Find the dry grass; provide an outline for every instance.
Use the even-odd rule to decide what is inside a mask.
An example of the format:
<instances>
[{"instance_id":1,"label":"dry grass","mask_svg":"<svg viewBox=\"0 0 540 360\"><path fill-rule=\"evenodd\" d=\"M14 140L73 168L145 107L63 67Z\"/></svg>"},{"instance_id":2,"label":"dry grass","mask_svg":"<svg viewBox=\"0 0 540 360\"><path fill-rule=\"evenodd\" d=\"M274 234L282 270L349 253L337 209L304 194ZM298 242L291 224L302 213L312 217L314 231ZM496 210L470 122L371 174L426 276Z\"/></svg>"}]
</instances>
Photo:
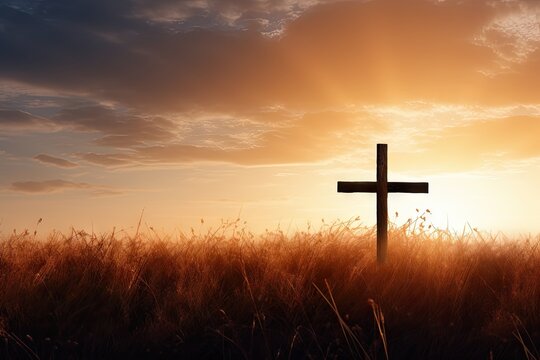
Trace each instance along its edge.
<instances>
[{"instance_id":1,"label":"dry grass","mask_svg":"<svg viewBox=\"0 0 540 360\"><path fill-rule=\"evenodd\" d=\"M354 223L325 225L318 231L301 232L288 236L279 231L254 236L240 227L238 222L227 224L212 232L161 239L153 232L131 236L124 233L97 236L75 231L68 235L53 233L45 241L30 234L15 234L0 240L0 358L114 358L121 355L133 358L223 358L285 359L296 358L443 359L473 358L486 359L540 359L540 238L500 239L473 231L461 235L425 227L420 219L403 227L393 227L390 232L389 262L381 267L374 262L374 229L355 227Z\"/></svg>"}]
</instances>

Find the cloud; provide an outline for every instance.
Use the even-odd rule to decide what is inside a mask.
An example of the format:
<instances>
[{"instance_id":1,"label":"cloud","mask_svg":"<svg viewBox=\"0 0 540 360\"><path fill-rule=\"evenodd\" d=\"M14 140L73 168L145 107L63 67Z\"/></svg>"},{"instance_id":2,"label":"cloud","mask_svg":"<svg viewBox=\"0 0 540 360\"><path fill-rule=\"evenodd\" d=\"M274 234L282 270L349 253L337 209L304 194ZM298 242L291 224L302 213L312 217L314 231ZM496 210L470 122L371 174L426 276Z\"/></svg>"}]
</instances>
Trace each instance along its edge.
<instances>
[{"instance_id":1,"label":"cloud","mask_svg":"<svg viewBox=\"0 0 540 360\"><path fill-rule=\"evenodd\" d=\"M68 190L87 190L96 195L110 195L119 193L117 190L109 188L103 186L93 185L87 183L66 181L67 180L54 179L56 180L34 181L29 181L15 182L11 184L10 189L13 191L34 194L45 193L62 192Z\"/></svg>"},{"instance_id":2,"label":"cloud","mask_svg":"<svg viewBox=\"0 0 540 360\"><path fill-rule=\"evenodd\" d=\"M540 48L540 26L539 22L540 8L540 4L536 1L514 1L500 4L506 11L502 12L495 17L487 24L482 29L480 33L476 35L475 40L479 44L491 48L495 54L499 57L500 69L494 69L494 73L512 70L513 63L519 63L527 61L530 55Z\"/></svg>"},{"instance_id":3,"label":"cloud","mask_svg":"<svg viewBox=\"0 0 540 360\"><path fill-rule=\"evenodd\" d=\"M56 166L66 168L73 168L78 167L78 164L64 159L52 156L45 154L40 154L36 156L35 155L34 159L46 164L50 164Z\"/></svg>"},{"instance_id":4,"label":"cloud","mask_svg":"<svg viewBox=\"0 0 540 360\"><path fill-rule=\"evenodd\" d=\"M60 113L50 119L56 123L80 131L97 131L105 135L96 141L97 144L116 147L128 147L136 145L140 145L147 142L172 140L176 135L177 126L174 122L159 116L147 116L131 113L127 111L122 111L109 107L96 105L73 108L66 108L61 110Z\"/></svg>"},{"instance_id":5,"label":"cloud","mask_svg":"<svg viewBox=\"0 0 540 360\"><path fill-rule=\"evenodd\" d=\"M53 129L53 124L46 119L32 114L25 111L14 109L0 109L0 131L10 131L25 130L44 131Z\"/></svg>"},{"instance_id":6,"label":"cloud","mask_svg":"<svg viewBox=\"0 0 540 360\"><path fill-rule=\"evenodd\" d=\"M136 165L135 159L131 155L117 154L105 154L87 153L77 154L81 159L90 163L106 167L118 167L132 165Z\"/></svg>"},{"instance_id":7,"label":"cloud","mask_svg":"<svg viewBox=\"0 0 540 360\"><path fill-rule=\"evenodd\" d=\"M540 157L540 149L538 145L538 134L540 134L540 116L510 116L508 117L487 120L473 121L461 126L455 126L436 131L431 131L416 137L418 151L413 153L402 153L397 156L395 161L399 169L429 169L433 171L451 172L458 171L468 171L476 169L505 166L517 161L531 159Z\"/></svg>"},{"instance_id":8,"label":"cloud","mask_svg":"<svg viewBox=\"0 0 540 360\"><path fill-rule=\"evenodd\" d=\"M83 161L107 167L115 167L203 161L224 162L245 165L260 165L322 161L348 153L386 131L384 125L368 113L351 109L379 108L416 102L486 106L537 103L540 90L540 51L536 45L538 19L530 14L538 8L531 2L396 0L350 1L311 1L267 0L252 2L237 0L171 1L167 0L71 1L64 0L19 2L10 0L0 7L0 80L26 84L28 88L46 89L47 94L62 94L63 100L42 97L34 101L47 101L47 109L26 105L0 110L0 128L35 129L44 128L72 132L82 140L74 154ZM519 61L508 61L501 72L501 62L508 53L519 54ZM41 157L40 161L61 166L59 161ZM283 32L276 38L267 35L278 28Z\"/></svg>"},{"instance_id":9,"label":"cloud","mask_svg":"<svg viewBox=\"0 0 540 360\"><path fill-rule=\"evenodd\" d=\"M22 111L16 110L4 109L0 109L0 124L5 125L18 125L22 124L35 123L38 119L34 116L28 113Z\"/></svg>"},{"instance_id":10,"label":"cloud","mask_svg":"<svg viewBox=\"0 0 540 360\"><path fill-rule=\"evenodd\" d=\"M308 9L321 3L336 2L327 0L302 0L298 1L286 0L266 0L254 1L232 0L188 1L162 0L144 1L138 0L133 10L136 16L158 22L166 22L180 29L186 29L197 26L206 28L243 29L255 28L269 35L279 35L287 22L299 16Z\"/></svg>"},{"instance_id":11,"label":"cloud","mask_svg":"<svg viewBox=\"0 0 540 360\"><path fill-rule=\"evenodd\" d=\"M78 183L62 180L48 180L46 181L30 181L16 182L12 183L11 188L12 190L20 192L35 193L41 193L54 192L63 190L68 189L89 189L93 187L89 184L83 183Z\"/></svg>"},{"instance_id":12,"label":"cloud","mask_svg":"<svg viewBox=\"0 0 540 360\"><path fill-rule=\"evenodd\" d=\"M525 102L535 98L540 91L540 81L529 81L528 77L539 77L538 52L529 52L526 58L503 77L484 76L485 72L497 66L498 56L488 45L472 41L494 18L508 9L481 1L425 1L378 0L357 2L339 2L309 6L307 1L303 10L289 21L281 38L272 39L256 31L195 26L178 29L133 15L140 9L171 8L171 2L105 2L40 2L33 11L4 6L0 12L0 52L0 77L64 91L69 91L119 103L146 112L175 112L199 109L222 111L253 109L279 104L294 109L321 110L353 103L376 103L419 99L449 102ZM225 15L229 9L247 9L245 13L295 9L289 2L273 1L251 3L203 1L177 3L187 17L194 16L186 8L217 11Z\"/></svg>"},{"instance_id":13,"label":"cloud","mask_svg":"<svg viewBox=\"0 0 540 360\"><path fill-rule=\"evenodd\" d=\"M48 18L57 21L68 21L75 22L81 26L90 26L105 29L109 29L138 21L164 23L175 29L187 29L191 27L245 29L249 24L249 20L260 20L260 26L264 26L264 30L269 31L275 28L276 24L281 24L300 15L305 10L320 3L331 2L336 0L261 0L255 1L233 0L203 0L189 1L167 0L118 0L113 2L105 0L94 0L90 2L81 0L57 0L44 2L36 1L6 0L5 5L32 14L47 14Z\"/></svg>"},{"instance_id":14,"label":"cloud","mask_svg":"<svg viewBox=\"0 0 540 360\"><path fill-rule=\"evenodd\" d=\"M345 153L355 146L368 142L374 135L385 131L385 124L362 113L330 112L310 113L261 133L253 142L251 146L226 148L201 144L188 144L180 142L174 142L151 146L134 147L130 153L116 154L102 154L88 153L79 155L82 159L99 165L110 166L120 166L130 164L137 164L142 165L172 163L185 163L199 161L224 162L245 165L261 165L291 163L300 163L326 160L335 156Z\"/></svg>"}]
</instances>

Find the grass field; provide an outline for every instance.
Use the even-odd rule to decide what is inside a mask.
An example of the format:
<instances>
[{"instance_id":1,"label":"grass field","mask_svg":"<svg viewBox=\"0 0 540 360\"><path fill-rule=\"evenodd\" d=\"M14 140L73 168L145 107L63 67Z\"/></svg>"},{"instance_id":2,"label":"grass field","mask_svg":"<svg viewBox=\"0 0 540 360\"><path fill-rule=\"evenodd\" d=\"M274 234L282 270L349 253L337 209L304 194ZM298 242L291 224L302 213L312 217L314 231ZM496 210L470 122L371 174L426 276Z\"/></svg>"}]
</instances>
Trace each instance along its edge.
<instances>
[{"instance_id":1,"label":"grass field","mask_svg":"<svg viewBox=\"0 0 540 360\"><path fill-rule=\"evenodd\" d=\"M540 359L540 237L508 239L482 234L472 229L462 234L427 227L423 216L403 226L390 228L389 261L383 267L375 263L375 231L350 222L343 224L321 225L320 229L292 234L274 231L255 236L243 229L239 220L201 234L196 231L171 238L161 237L150 229L130 235L124 232L96 235L74 231L70 234L52 233L45 240L31 231L3 237L0 244L0 358L29 359L96 358L137 358L296 359L300 358L423 359Z\"/></svg>"}]
</instances>

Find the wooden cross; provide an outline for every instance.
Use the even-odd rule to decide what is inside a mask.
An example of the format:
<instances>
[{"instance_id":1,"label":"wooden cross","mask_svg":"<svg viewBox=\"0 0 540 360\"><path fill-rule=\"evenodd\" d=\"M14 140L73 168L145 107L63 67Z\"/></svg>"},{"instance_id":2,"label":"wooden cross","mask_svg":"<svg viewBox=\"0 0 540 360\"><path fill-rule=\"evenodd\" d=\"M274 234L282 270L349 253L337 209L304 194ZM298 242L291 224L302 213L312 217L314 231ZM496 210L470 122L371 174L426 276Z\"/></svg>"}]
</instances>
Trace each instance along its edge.
<instances>
[{"instance_id":1,"label":"wooden cross","mask_svg":"<svg viewBox=\"0 0 540 360\"><path fill-rule=\"evenodd\" d=\"M387 198L388 192L413 193L428 193L430 185L426 182L387 182L387 144L377 144L377 182L347 182L339 181L337 184L337 191L341 193L349 193L360 192L377 193L377 259L379 263L384 263L387 256L387 233L388 215Z\"/></svg>"}]
</instances>

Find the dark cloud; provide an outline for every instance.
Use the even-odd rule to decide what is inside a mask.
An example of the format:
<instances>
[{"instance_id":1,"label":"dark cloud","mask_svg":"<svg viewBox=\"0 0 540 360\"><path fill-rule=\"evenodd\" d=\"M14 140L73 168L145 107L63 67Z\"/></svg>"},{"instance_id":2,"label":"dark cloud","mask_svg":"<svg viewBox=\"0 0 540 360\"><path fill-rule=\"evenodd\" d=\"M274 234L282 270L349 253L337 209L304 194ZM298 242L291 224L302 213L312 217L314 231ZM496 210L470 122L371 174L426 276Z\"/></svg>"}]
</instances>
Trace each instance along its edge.
<instances>
[{"instance_id":1,"label":"dark cloud","mask_svg":"<svg viewBox=\"0 0 540 360\"><path fill-rule=\"evenodd\" d=\"M284 22L297 16L307 9L318 4L328 2L336 2L331 0L262 0L256 1L230 0L187 1L169 0L135 0L133 10L136 16L147 18L160 22L169 21L179 22L180 28L186 29L190 26L233 28L249 28L251 22L258 22L257 27L267 32L279 31Z\"/></svg>"},{"instance_id":2,"label":"dark cloud","mask_svg":"<svg viewBox=\"0 0 540 360\"><path fill-rule=\"evenodd\" d=\"M0 109L0 133L5 132L15 132L27 130L30 131L50 131L54 130L54 123L43 117L34 115L25 111L13 109Z\"/></svg>"},{"instance_id":3,"label":"dark cloud","mask_svg":"<svg viewBox=\"0 0 540 360\"><path fill-rule=\"evenodd\" d=\"M40 154L36 156L35 155L34 159L46 164L54 165L54 166L66 168L73 168L78 167L78 164L64 159L52 156L45 154Z\"/></svg>"},{"instance_id":4,"label":"dark cloud","mask_svg":"<svg viewBox=\"0 0 540 360\"><path fill-rule=\"evenodd\" d=\"M19 125L33 123L40 120L32 115L26 112L18 110L4 109L0 109L0 124L5 125Z\"/></svg>"},{"instance_id":5,"label":"dark cloud","mask_svg":"<svg viewBox=\"0 0 540 360\"><path fill-rule=\"evenodd\" d=\"M136 145L141 145L146 142L163 141L174 139L177 126L174 122L158 116L144 116L97 105L83 107L62 109L59 114L51 118L55 123L81 131L97 131L104 135L95 142L101 145L116 147L128 147Z\"/></svg>"},{"instance_id":6,"label":"dark cloud","mask_svg":"<svg viewBox=\"0 0 540 360\"><path fill-rule=\"evenodd\" d=\"M472 44L472 38L495 16L496 8L481 1L460 2L378 0L365 2L341 2L312 7L288 24L282 38L271 39L255 31L208 29L175 30L165 25L152 23L132 15L139 9L173 6L168 2L151 3L66 1L40 2L43 9L30 12L3 5L0 15L0 77L63 90L83 93L96 97L115 101L147 111L182 111L195 108L234 110L280 104L295 108L308 106L321 108L346 104L400 101L415 99L462 102L528 101L540 92L539 82L523 81L528 76L538 76L538 53L506 77L488 78L480 72L495 66L496 55L489 47ZM231 2L222 8L250 8L249 2ZM263 9L284 6L282 2L264 2ZM219 7L216 2L204 2L209 6ZM520 89L519 85L527 86L528 92Z\"/></svg>"},{"instance_id":7,"label":"dark cloud","mask_svg":"<svg viewBox=\"0 0 540 360\"><path fill-rule=\"evenodd\" d=\"M116 190L101 186L80 182L75 182L57 179L53 180L37 181L25 181L12 183L10 189L13 191L36 194L43 193L61 192L67 190L87 190L96 195L110 195L120 193Z\"/></svg>"},{"instance_id":8,"label":"dark cloud","mask_svg":"<svg viewBox=\"0 0 540 360\"><path fill-rule=\"evenodd\" d=\"M51 0L47 1L31 0L6 0L4 4L25 12L44 17L51 20L71 22L80 25L90 25L101 28L117 28L131 22L141 20L161 23L166 22L168 26L177 29L187 29L191 27L212 28L245 28L248 21L256 19L264 20L264 28L268 30L275 29L276 22L279 26L286 20L296 17L308 8L320 3L335 2L335 0L260 0L256 1L234 0L211 0L197 1L175 0L117 0L113 1L103 0ZM274 24L269 24L272 19Z\"/></svg>"}]
</instances>

